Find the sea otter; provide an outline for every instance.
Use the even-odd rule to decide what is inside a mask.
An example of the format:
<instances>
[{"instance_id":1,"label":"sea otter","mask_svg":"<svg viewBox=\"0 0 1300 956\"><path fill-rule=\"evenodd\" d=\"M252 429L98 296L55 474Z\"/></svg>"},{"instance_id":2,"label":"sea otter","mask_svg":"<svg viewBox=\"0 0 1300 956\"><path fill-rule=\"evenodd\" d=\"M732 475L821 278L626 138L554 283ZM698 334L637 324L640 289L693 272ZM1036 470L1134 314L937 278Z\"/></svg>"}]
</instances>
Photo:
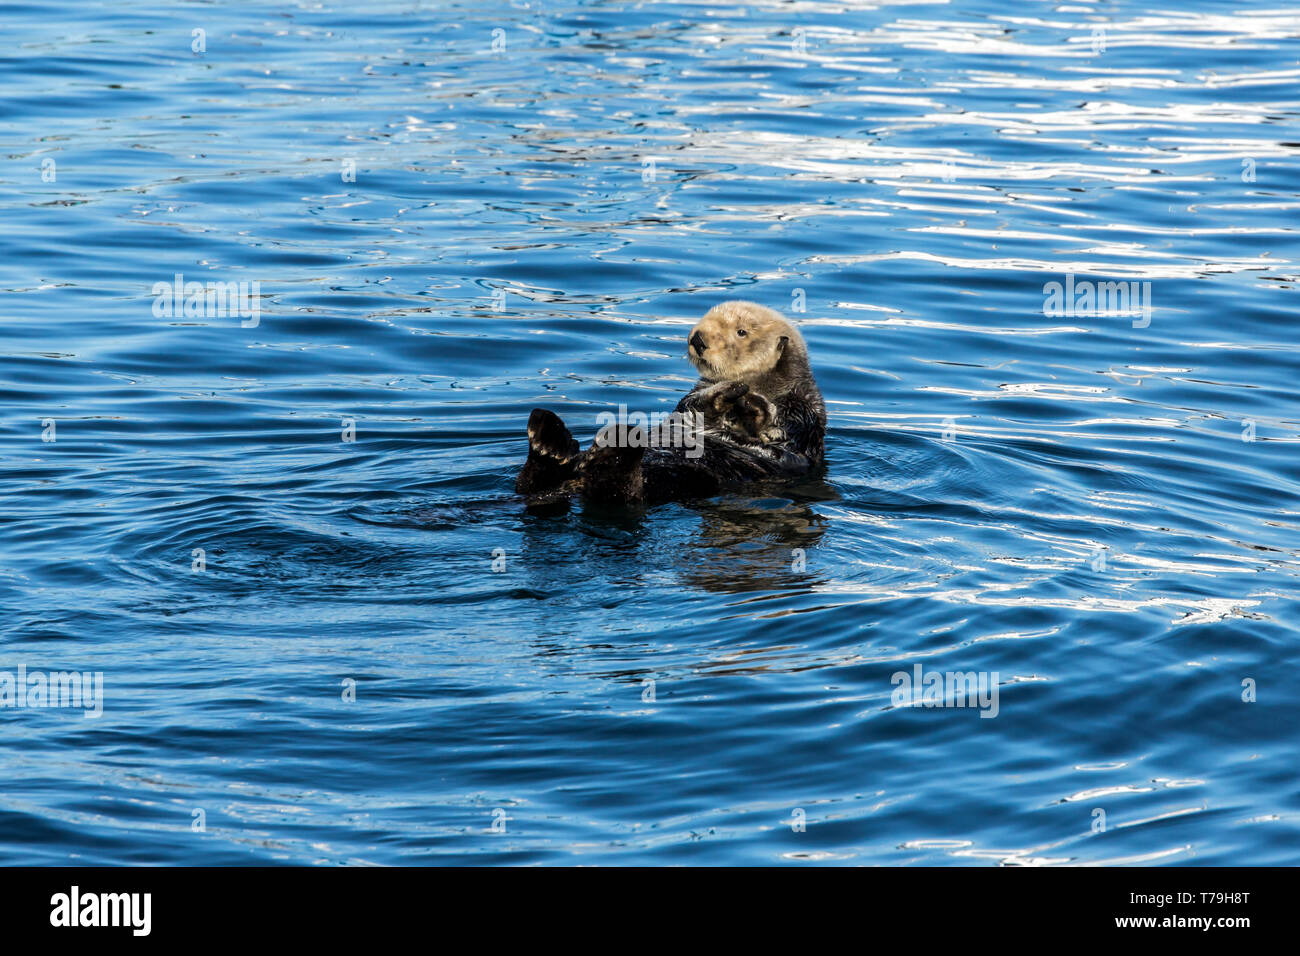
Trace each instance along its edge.
<instances>
[{"instance_id":1,"label":"sea otter","mask_svg":"<svg viewBox=\"0 0 1300 956\"><path fill-rule=\"evenodd\" d=\"M544 409L533 409L528 423L529 455L516 480L516 490L536 503L571 496L606 502L649 502L707 497L755 480L798 477L819 469L824 462L825 406L810 367L805 343L795 328L776 311L751 302L733 300L710 309L687 337L687 357L702 377L679 402L671 420L650 434L646 428L617 424L603 428L590 448L584 451L558 416Z\"/></svg>"}]
</instances>

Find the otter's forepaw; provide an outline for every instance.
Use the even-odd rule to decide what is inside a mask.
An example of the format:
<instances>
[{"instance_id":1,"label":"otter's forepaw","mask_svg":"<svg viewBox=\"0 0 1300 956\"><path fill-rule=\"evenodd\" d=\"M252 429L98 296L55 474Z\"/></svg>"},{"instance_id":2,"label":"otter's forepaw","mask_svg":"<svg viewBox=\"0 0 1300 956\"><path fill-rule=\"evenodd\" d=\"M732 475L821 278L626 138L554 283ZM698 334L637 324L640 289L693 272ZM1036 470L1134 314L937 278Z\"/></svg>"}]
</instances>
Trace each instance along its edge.
<instances>
[{"instance_id":1,"label":"otter's forepaw","mask_svg":"<svg viewBox=\"0 0 1300 956\"><path fill-rule=\"evenodd\" d=\"M740 441L759 443L772 443L784 440L784 432L776 423L777 409L767 398L753 391L748 391L730 405L722 419L722 427L734 438Z\"/></svg>"},{"instance_id":2,"label":"otter's forepaw","mask_svg":"<svg viewBox=\"0 0 1300 956\"><path fill-rule=\"evenodd\" d=\"M749 391L749 387L746 383L737 381L724 381L715 384L697 393L692 404L693 409L703 414L706 423L713 424L720 422L726 415L734 403Z\"/></svg>"}]
</instances>

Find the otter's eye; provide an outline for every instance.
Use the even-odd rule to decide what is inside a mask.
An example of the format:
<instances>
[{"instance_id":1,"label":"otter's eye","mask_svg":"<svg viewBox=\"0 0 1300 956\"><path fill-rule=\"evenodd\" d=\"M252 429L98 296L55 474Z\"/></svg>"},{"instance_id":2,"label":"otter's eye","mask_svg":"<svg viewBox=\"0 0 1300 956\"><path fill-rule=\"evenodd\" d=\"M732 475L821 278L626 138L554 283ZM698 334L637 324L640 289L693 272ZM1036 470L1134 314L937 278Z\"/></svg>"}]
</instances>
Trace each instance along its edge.
<instances>
[{"instance_id":1,"label":"otter's eye","mask_svg":"<svg viewBox=\"0 0 1300 956\"><path fill-rule=\"evenodd\" d=\"M737 336L744 337L748 335L747 330L743 329L737 329Z\"/></svg>"}]
</instances>

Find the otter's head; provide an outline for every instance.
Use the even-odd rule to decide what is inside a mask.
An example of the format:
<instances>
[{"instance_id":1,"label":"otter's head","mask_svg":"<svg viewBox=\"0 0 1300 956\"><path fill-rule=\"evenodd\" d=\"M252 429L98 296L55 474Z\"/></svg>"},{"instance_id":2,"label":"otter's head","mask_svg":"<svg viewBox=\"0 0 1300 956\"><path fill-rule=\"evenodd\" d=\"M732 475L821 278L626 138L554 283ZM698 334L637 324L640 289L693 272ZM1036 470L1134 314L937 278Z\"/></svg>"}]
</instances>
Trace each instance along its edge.
<instances>
[{"instance_id":1,"label":"otter's head","mask_svg":"<svg viewBox=\"0 0 1300 956\"><path fill-rule=\"evenodd\" d=\"M687 341L687 357L704 378L718 381L729 380L742 381L753 385L774 371L782 362L805 361L806 351L801 337L791 324L776 311L748 301L731 301L712 308L692 330Z\"/></svg>"}]
</instances>

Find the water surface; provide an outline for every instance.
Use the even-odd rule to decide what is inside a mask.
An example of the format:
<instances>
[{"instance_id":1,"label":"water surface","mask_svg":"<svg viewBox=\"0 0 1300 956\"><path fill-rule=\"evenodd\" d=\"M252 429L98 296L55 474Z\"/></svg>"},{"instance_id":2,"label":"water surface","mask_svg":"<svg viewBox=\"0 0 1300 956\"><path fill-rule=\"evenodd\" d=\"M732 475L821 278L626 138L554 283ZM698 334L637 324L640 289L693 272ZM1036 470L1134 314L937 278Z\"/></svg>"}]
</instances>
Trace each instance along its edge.
<instances>
[{"instance_id":1,"label":"water surface","mask_svg":"<svg viewBox=\"0 0 1300 956\"><path fill-rule=\"evenodd\" d=\"M1292 864L1300 861L1300 793L1295 774L1300 626L1295 222L1300 204L1300 16L1276 5L1077 3L133 3L81 2L0 9L0 285L3 481L0 670L103 672L103 714L0 707L0 860L6 863L1049 864ZM683 338L707 307L734 297L762 301L799 321L831 414L825 480L642 512L527 515L510 493L531 407L554 408L587 440L602 410L668 410L693 381ZM999 712L895 705L893 675L914 669L994 676ZM153 288L183 280L259 283L259 315L156 316ZM1045 285L1069 278L1149 287L1150 315L1047 314Z\"/></svg>"}]
</instances>

